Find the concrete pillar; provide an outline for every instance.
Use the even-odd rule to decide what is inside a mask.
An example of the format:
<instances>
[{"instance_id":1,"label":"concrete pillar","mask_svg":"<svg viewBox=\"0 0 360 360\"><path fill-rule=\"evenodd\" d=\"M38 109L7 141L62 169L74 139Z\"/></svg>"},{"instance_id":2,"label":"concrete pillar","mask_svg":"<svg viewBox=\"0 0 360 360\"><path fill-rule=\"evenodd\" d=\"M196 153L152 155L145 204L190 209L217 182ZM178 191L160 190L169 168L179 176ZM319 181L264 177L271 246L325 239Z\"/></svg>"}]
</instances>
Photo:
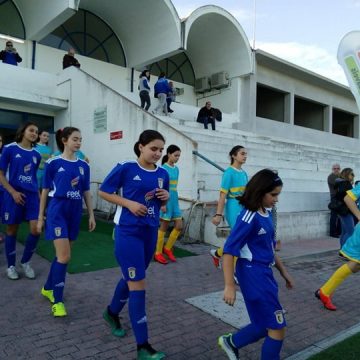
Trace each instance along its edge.
<instances>
[{"instance_id":1,"label":"concrete pillar","mask_svg":"<svg viewBox=\"0 0 360 360\"><path fill-rule=\"evenodd\" d=\"M324 107L324 119L323 130L326 132L332 133L333 125L333 108L331 105Z\"/></svg>"},{"instance_id":2,"label":"concrete pillar","mask_svg":"<svg viewBox=\"0 0 360 360\"><path fill-rule=\"evenodd\" d=\"M285 100L284 109L284 122L293 125L294 123L294 93L289 93L285 95L285 97L284 102Z\"/></svg>"},{"instance_id":3,"label":"concrete pillar","mask_svg":"<svg viewBox=\"0 0 360 360\"><path fill-rule=\"evenodd\" d=\"M357 139L360 139L360 128L359 119L359 115L355 116L354 117L354 132L353 137Z\"/></svg>"}]
</instances>

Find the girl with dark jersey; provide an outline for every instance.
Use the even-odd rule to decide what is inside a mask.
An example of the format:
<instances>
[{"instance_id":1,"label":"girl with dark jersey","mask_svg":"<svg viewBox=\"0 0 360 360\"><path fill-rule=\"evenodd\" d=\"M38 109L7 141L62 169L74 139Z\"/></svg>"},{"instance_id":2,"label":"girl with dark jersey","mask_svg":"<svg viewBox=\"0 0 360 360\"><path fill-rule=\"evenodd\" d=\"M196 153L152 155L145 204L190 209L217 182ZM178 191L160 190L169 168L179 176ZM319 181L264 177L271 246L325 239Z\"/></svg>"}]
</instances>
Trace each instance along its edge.
<instances>
[{"instance_id":1,"label":"girl with dark jersey","mask_svg":"<svg viewBox=\"0 0 360 360\"><path fill-rule=\"evenodd\" d=\"M223 266L225 284L224 295L224 301L233 307L236 297L233 261L234 257L238 257L235 271L244 299L251 323L237 332L219 337L218 343L230 359L238 359L238 349L265 337L261 355L261 360L280 360L280 353L285 333L286 322L284 317L283 310L278 298L278 286L274 278L272 270L273 265L278 269L281 275L285 280L287 288L292 289L293 281L279 258L274 252L275 243L274 236L274 228L271 214L266 210L275 206L282 188L283 183L276 173L268 169L263 169L254 175L246 186L244 194L240 198L240 202L243 207L229 236L224 245Z\"/></svg>"},{"instance_id":2,"label":"girl with dark jersey","mask_svg":"<svg viewBox=\"0 0 360 360\"><path fill-rule=\"evenodd\" d=\"M89 231L93 231L96 225L90 195L90 168L86 161L77 158L75 154L80 148L82 140L80 130L73 127L66 127L55 134L58 147L62 154L48 160L45 165L43 187L41 195L40 208L38 222L38 232L43 228L46 203L49 195L50 199L46 214L45 239L53 241L56 255L51 265L47 280L40 293L52 303L52 312L55 317L62 317L68 315L63 300L63 296L66 274L66 269L71 256L71 248L79 233L82 210L82 199L84 198L89 214Z\"/></svg>"},{"instance_id":3,"label":"girl with dark jersey","mask_svg":"<svg viewBox=\"0 0 360 360\"><path fill-rule=\"evenodd\" d=\"M15 142L9 144L4 147L0 161L0 181L4 188L2 212L2 221L6 226L5 249L8 267L6 273L8 278L12 280L18 279L19 275L15 267L16 259L16 238L19 225L25 220L29 222L30 232L26 240L25 247L21 261L22 268L26 277L30 279L35 279L35 273L30 264L30 260L36 248L39 237L39 233L37 230L37 221L39 209L39 197L37 180L36 175L41 159L41 155L34 149L38 136L38 127L34 124L29 122L18 128L15 138Z\"/></svg>"},{"instance_id":4,"label":"girl with dark jersey","mask_svg":"<svg viewBox=\"0 0 360 360\"><path fill-rule=\"evenodd\" d=\"M134 147L134 151L138 158L136 161L127 161L117 164L106 178L100 188L99 195L105 200L117 205L117 209L114 221L116 225L115 230L115 256L121 268L122 276L115 290L112 301L105 311L103 317L111 326L113 335L120 337L124 336L126 332L122 329L119 319L119 314L128 300L129 315L137 344L137 359L141 360L152 359L161 359L165 357L164 353L154 350L148 342L148 331L145 307L145 273L154 254L157 238L160 207L165 204L169 197L169 177L166 170L156 165L161 157L165 142L164 138L159 132L152 130L145 130L140 136Z\"/></svg>"}]
</instances>

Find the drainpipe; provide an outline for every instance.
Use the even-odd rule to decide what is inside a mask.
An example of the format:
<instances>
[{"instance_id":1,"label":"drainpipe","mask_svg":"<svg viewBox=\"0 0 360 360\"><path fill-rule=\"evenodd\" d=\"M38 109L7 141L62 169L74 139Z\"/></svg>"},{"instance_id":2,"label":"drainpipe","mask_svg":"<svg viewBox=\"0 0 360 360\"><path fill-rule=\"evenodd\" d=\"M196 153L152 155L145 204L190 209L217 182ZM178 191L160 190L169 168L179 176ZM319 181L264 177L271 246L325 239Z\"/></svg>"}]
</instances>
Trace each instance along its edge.
<instances>
[{"instance_id":1,"label":"drainpipe","mask_svg":"<svg viewBox=\"0 0 360 360\"><path fill-rule=\"evenodd\" d=\"M130 91L133 92L134 92L134 69L132 66L131 71L131 77L130 81L131 81L130 87Z\"/></svg>"},{"instance_id":2,"label":"drainpipe","mask_svg":"<svg viewBox=\"0 0 360 360\"><path fill-rule=\"evenodd\" d=\"M35 69L35 65L36 53L36 41L32 41L32 58L31 69Z\"/></svg>"}]
</instances>

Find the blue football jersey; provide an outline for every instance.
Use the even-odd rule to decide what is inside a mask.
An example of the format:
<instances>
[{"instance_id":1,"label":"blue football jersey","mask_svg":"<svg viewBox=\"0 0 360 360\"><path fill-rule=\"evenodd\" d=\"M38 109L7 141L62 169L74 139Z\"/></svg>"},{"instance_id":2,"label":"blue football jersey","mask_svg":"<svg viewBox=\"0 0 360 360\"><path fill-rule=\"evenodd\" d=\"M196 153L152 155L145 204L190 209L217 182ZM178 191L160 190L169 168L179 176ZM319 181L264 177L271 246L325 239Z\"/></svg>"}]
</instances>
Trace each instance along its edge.
<instances>
[{"instance_id":1,"label":"blue football jersey","mask_svg":"<svg viewBox=\"0 0 360 360\"><path fill-rule=\"evenodd\" d=\"M114 222L119 225L140 225L159 226L159 213L162 202L155 195L156 189L162 188L169 191L169 176L166 170L158 166L154 170L150 170L142 168L137 161L127 161L122 163L117 164L105 179L100 188L101 191L112 194L119 192L120 196L140 203L146 206L148 211L146 216L135 216L126 208L118 207L115 215Z\"/></svg>"},{"instance_id":2,"label":"blue football jersey","mask_svg":"<svg viewBox=\"0 0 360 360\"><path fill-rule=\"evenodd\" d=\"M84 192L90 190L90 166L83 160L78 159L74 160L69 160L65 159L60 156L58 156L48 160L45 165L43 185L43 189L49 189L49 196L57 198L64 198L72 200L81 200Z\"/></svg>"},{"instance_id":3,"label":"blue football jersey","mask_svg":"<svg viewBox=\"0 0 360 360\"><path fill-rule=\"evenodd\" d=\"M272 217L268 211L265 215L258 212L254 212L244 209L240 213L235 224L235 225L225 243L224 248L224 252L235 256L266 265L271 265L274 261L274 246L275 248L274 231Z\"/></svg>"},{"instance_id":4,"label":"blue football jersey","mask_svg":"<svg viewBox=\"0 0 360 360\"><path fill-rule=\"evenodd\" d=\"M25 190L31 192L38 192L38 187L36 173L41 161L41 155L34 149L28 149L22 148L18 143L14 142L5 146L4 147L0 161L0 170L2 170L6 176L8 181L13 188L18 191Z\"/></svg>"}]
</instances>

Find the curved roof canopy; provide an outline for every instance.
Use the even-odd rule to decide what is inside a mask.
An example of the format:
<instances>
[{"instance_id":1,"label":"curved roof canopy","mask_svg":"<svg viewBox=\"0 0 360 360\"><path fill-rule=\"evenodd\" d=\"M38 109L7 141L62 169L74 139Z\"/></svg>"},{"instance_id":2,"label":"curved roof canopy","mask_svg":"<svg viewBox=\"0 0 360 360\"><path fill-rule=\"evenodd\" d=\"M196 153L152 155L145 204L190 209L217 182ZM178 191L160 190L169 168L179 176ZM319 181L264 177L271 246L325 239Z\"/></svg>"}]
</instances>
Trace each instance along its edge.
<instances>
[{"instance_id":1,"label":"curved roof canopy","mask_svg":"<svg viewBox=\"0 0 360 360\"><path fill-rule=\"evenodd\" d=\"M197 78L210 75L217 72L226 71L230 77L245 75L252 72L251 49L246 35L242 28L235 18L230 13L219 7L210 5L201 7L194 11L189 17L184 20L185 27L184 42L184 46L191 61Z\"/></svg>"}]
</instances>

